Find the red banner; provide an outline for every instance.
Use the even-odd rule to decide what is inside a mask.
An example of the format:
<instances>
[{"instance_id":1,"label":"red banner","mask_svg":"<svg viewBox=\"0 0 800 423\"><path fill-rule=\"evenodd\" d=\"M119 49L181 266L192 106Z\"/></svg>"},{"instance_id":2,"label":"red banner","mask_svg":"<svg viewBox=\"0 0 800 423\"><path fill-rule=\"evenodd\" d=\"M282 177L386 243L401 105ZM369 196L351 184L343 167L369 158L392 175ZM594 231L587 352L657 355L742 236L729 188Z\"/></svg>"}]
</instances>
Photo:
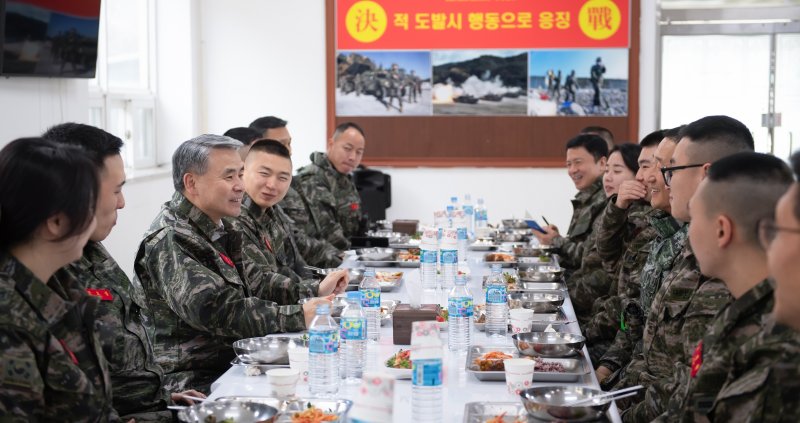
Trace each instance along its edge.
<instances>
[{"instance_id":1,"label":"red banner","mask_svg":"<svg viewBox=\"0 0 800 423\"><path fill-rule=\"evenodd\" d=\"M442 49L528 49L551 48L627 48L629 43L629 0L348 0L336 0L336 33L338 50L419 50Z\"/></svg>"}]
</instances>

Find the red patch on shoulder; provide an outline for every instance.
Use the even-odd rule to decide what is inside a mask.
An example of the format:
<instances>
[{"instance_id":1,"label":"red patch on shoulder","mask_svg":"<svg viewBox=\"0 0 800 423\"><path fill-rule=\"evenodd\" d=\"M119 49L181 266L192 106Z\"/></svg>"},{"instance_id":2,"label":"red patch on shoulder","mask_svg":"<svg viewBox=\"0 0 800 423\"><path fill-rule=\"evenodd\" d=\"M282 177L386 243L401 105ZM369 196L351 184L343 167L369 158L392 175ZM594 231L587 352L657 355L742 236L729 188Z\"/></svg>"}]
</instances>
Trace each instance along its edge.
<instances>
[{"instance_id":1,"label":"red patch on shoulder","mask_svg":"<svg viewBox=\"0 0 800 423\"><path fill-rule=\"evenodd\" d=\"M103 289L87 288L86 291L88 295L97 297L104 301L113 301L113 296L109 289Z\"/></svg>"},{"instance_id":2,"label":"red patch on shoulder","mask_svg":"<svg viewBox=\"0 0 800 423\"><path fill-rule=\"evenodd\" d=\"M229 257L222 253L219 253L220 256L223 261L226 264L231 267L235 267L233 262Z\"/></svg>"},{"instance_id":3,"label":"red patch on shoulder","mask_svg":"<svg viewBox=\"0 0 800 423\"><path fill-rule=\"evenodd\" d=\"M691 368L691 377L694 378L698 372L702 364L703 360L703 344L701 339L696 348L692 357Z\"/></svg>"},{"instance_id":4,"label":"red patch on shoulder","mask_svg":"<svg viewBox=\"0 0 800 423\"><path fill-rule=\"evenodd\" d=\"M360 207L358 203L357 203L354 202L350 204L350 209L353 211L358 210Z\"/></svg>"}]
</instances>

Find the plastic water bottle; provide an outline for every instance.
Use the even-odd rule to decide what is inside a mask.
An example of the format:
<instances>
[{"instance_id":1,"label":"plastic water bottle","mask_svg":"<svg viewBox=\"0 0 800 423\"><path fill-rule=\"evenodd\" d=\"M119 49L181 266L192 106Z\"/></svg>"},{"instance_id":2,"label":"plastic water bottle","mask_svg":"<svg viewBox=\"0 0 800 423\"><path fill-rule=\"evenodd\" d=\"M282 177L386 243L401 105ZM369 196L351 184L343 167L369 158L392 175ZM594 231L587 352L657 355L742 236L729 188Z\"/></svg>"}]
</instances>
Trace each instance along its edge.
<instances>
[{"instance_id":1,"label":"plastic water bottle","mask_svg":"<svg viewBox=\"0 0 800 423\"><path fill-rule=\"evenodd\" d=\"M375 277L375 269L366 267L363 279L359 287L359 291L361 295L361 304L367 323L367 338L371 341L378 342L380 335L380 313L381 289L379 284Z\"/></svg>"},{"instance_id":2,"label":"plastic water bottle","mask_svg":"<svg viewBox=\"0 0 800 423\"><path fill-rule=\"evenodd\" d=\"M486 207L484 205L484 201L482 198L478 198L477 205L474 210L475 218L475 225L476 231L480 228L484 228L488 226L488 216Z\"/></svg>"},{"instance_id":3,"label":"plastic water bottle","mask_svg":"<svg viewBox=\"0 0 800 423\"><path fill-rule=\"evenodd\" d=\"M469 243L468 236L468 231L466 218L462 210L458 210L454 212L454 226L457 231L457 242L458 260L461 262L466 262L468 243Z\"/></svg>"},{"instance_id":4,"label":"plastic water bottle","mask_svg":"<svg viewBox=\"0 0 800 423\"><path fill-rule=\"evenodd\" d=\"M506 291L506 285L502 273L502 267L498 264L494 264L492 268L491 274L487 280L486 295L486 321L485 328L487 336L492 337L506 337L508 330L508 307Z\"/></svg>"},{"instance_id":5,"label":"plastic water bottle","mask_svg":"<svg viewBox=\"0 0 800 423\"><path fill-rule=\"evenodd\" d=\"M338 354L339 338L339 327L330 315L330 307L326 303L316 307L316 315L312 321L309 330L309 391L313 396L327 397L333 396L338 392L339 382Z\"/></svg>"},{"instance_id":6,"label":"plastic water bottle","mask_svg":"<svg viewBox=\"0 0 800 423\"><path fill-rule=\"evenodd\" d=\"M471 339L471 329L470 320L473 316L474 308L473 298L466 286L467 280L466 276L458 276L455 281L455 285L451 290L448 297L448 346L451 351L464 351L469 348Z\"/></svg>"},{"instance_id":7,"label":"plastic water bottle","mask_svg":"<svg viewBox=\"0 0 800 423\"><path fill-rule=\"evenodd\" d=\"M462 207L465 216L467 221L468 236L471 240L475 238L475 220L474 207L471 201L471 194L464 194L464 203Z\"/></svg>"},{"instance_id":8,"label":"plastic water bottle","mask_svg":"<svg viewBox=\"0 0 800 423\"><path fill-rule=\"evenodd\" d=\"M438 247L438 233L437 228L423 228L420 246L420 272L421 284L423 289L435 289L438 287L437 278Z\"/></svg>"},{"instance_id":9,"label":"plastic water bottle","mask_svg":"<svg viewBox=\"0 0 800 423\"><path fill-rule=\"evenodd\" d=\"M440 247L440 266L442 278L442 286L448 288L454 285L455 279L458 269L458 258L457 229L450 228L444 229Z\"/></svg>"},{"instance_id":10,"label":"plastic water bottle","mask_svg":"<svg viewBox=\"0 0 800 423\"><path fill-rule=\"evenodd\" d=\"M438 334L438 326L433 322L413 322L412 327L412 346L411 350L412 372L412 418L415 423L438 422L444 421L443 416L442 371L443 370L441 341ZM415 332L429 333L428 337L424 335L420 343L415 343Z\"/></svg>"},{"instance_id":11,"label":"plastic water bottle","mask_svg":"<svg viewBox=\"0 0 800 423\"><path fill-rule=\"evenodd\" d=\"M366 359L367 323L365 315L361 306L361 296L359 291L352 291L347 293L347 304L341 315L340 324L340 335L341 339L340 348L341 363L340 368L343 368L342 377L346 379L346 382L355 384L360 383Z\"/></svg>"}]
</instances>

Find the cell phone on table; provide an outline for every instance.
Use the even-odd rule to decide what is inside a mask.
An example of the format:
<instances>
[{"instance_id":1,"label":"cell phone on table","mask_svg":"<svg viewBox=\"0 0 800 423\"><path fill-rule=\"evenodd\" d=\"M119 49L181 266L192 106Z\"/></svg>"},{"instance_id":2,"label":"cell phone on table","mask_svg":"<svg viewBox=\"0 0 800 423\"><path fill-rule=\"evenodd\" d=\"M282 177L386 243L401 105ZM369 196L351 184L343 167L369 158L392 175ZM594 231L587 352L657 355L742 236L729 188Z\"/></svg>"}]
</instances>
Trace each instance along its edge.
<instances>
[{"instance_id":1,"label":"cell phone on table","mask_svg":"<svg viewBox=\"0 0 800 423\"><path fill-rule=\"evenodd\" d=\"M546 234L546 232L535 220L531 219L526 219L528 220L525 220L529 228L530 228L539 232L543 234Z\"/></svg>"}]
</instances>

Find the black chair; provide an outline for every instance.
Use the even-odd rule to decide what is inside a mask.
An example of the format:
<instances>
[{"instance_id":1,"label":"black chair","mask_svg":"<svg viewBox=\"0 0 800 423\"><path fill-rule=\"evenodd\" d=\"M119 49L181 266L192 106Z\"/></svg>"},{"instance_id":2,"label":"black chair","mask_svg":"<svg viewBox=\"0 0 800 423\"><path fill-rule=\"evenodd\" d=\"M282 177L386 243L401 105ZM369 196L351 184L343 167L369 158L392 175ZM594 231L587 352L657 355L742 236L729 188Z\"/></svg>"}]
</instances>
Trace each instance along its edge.
<instances>
[{"instance_id":1,"label":"black chair","mask_svg":"<svg viewBox=\"0 0 800 423\"><path fill-rule=\"evenodd\" d=\"M391 176L378 170L363 168L359 168L353 172L353 180L361 199L361 208L363 213L367 216L369 221L373 222L386 219L386 209L391 206Z\"/></svg>"}]
</instances>

